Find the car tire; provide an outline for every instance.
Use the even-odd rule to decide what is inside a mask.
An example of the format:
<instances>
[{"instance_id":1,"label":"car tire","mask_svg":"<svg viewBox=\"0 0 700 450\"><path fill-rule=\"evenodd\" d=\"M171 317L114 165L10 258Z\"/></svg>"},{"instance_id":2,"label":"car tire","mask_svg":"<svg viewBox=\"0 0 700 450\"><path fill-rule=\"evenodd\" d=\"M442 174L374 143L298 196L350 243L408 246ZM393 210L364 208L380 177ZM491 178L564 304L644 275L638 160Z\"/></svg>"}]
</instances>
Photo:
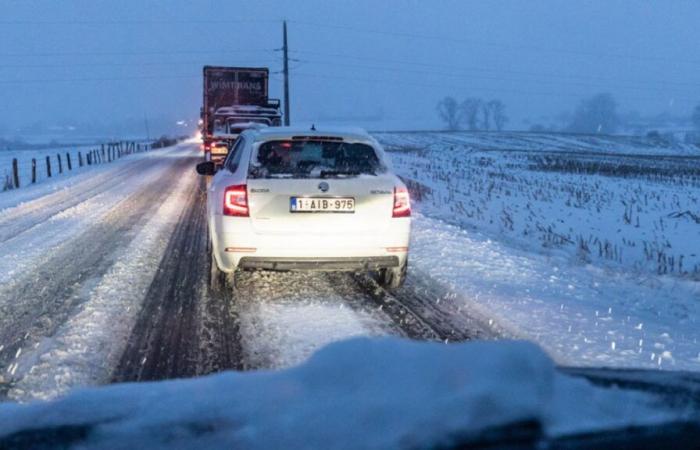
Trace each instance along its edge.
<instances>
[{"instance_id":1,"label":"car tire","mask_svg":"<svg viewBox=\"0 0 700 450\"><path fill-rule=\"evenodd\" d=\"M214 255L213 247L210 252L211 257L210 274L210 287L213 292L217 293L224 292L226 285L226 274L222 271L219 268Z\"/></svg>"},{"instance_id":2,"label":"car tire","mask_svg":"<svg viewBox=\"0 0 700 450\"><path fill-rule=\"evenodd\" d=\"M407 259L400 267L381 269L379 273L379 282L383 287L391 289L395 289L399 288L404 284L406 276L407 270Z\"/></svg>"}]
</instances>

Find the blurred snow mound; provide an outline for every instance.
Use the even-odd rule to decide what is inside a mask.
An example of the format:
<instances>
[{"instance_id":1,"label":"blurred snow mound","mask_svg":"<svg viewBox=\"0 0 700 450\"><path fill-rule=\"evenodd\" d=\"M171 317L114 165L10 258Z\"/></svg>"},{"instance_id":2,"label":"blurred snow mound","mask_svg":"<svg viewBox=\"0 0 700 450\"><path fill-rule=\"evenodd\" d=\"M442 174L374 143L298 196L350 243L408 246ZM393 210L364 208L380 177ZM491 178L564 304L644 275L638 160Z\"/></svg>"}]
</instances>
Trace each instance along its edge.
<instances>
[{"instance_id":1,"label":"blurred snow mound","mask_svg":"<svg viewBox=\"0 0 700 450\"><path fill-rule=\"evenodd\" d=\"M415 448L476 440L487 429L530 421L540 424L547 435L630 424L653 423L668 419L668 414L654 410L649 397L640 394L596 388L585 381L558 373L549 357L534 344L518 341L493 341L456 344L422 343L392 338L358 338L327 345L302 365L278 372L223 373L198 379L118 385L78 390L58 401L25 405L9 404L0 405L0 442L32 430L41 433L67 430L71 445L90 448L232 448L380 449Z\"/></svg>"}]
</instances>

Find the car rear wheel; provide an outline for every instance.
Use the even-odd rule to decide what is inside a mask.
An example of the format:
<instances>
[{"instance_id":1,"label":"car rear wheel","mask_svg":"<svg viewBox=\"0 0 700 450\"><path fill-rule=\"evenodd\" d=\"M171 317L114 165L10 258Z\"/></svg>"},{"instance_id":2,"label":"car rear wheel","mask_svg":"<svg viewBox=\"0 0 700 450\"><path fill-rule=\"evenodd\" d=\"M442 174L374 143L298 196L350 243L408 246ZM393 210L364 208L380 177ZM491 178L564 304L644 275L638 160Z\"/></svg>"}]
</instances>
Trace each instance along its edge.
<instances>
[{"instance_id":1,"label":"car rear wheel","mask_svg":"<svg viewBox=\"0 0 700 450\"><path fill-rule=\"evenodd\" d=\"M210 287L213 292L222 292L225 287L225 273L220 270L215 259L213 251L210 252L211 257L210 280Z\"/></svg>"},{"instance_id":2,"label":"car rear wheel","mask_svg":"<svg viewBox=\"0 0 700 450\"><path fill-rule=\"evenodd\" d=\"M382 286L386 288L393 289L401 287L404 283L406 277L407 269L407 259L403 264L398 267L392 268L381 269L379 273L379 281Z\"/></svg>"},{"instance_id":3,"label":"car rear wheel","mask_svg":"<svg viewBox=\"0 0 700 450\"><path fill-rule=\"evenodd\" d=\"M228 274L220 270L215 258L213 246L210 239L209 244L209 248L211 257L210 268L210 288L212 292L221 293L228 289L232 289L234 286L234 274Z\"/></svg>"}]
</instances>

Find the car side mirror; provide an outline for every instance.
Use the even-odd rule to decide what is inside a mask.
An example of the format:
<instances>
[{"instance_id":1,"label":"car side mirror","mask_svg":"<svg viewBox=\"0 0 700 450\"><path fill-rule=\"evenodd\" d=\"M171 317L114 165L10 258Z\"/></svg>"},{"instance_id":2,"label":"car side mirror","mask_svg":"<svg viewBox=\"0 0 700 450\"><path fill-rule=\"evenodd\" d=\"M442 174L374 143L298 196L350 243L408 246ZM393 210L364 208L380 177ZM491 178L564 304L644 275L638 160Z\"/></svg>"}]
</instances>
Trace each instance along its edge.
<instances>
[{"instance_id":1,"label":"car side mirror","mask_svg":"<svg viewBox=\"0 0 700 450\"><path fill-rule=\"evenodd\" d=\"M196 167L196 170L199 175L206 175L210 176L215 174L217 170L216 164L212 161L207 161L199 163Z\"/></svg>"}]
</instances>

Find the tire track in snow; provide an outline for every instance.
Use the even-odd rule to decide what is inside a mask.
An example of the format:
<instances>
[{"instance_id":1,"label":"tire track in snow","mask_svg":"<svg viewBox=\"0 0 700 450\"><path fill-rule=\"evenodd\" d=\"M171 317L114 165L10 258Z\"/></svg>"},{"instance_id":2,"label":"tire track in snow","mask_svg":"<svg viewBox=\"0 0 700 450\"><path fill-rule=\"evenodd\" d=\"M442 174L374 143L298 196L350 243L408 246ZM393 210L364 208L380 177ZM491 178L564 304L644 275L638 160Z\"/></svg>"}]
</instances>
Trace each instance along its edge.
<instances>
[{"instance_id":1,"label":"tire track in snow","mask_svg":"<svg viewBox=\"0 0 700 450\"><path fill-rule=\"evenodd\" d=\"M224 296L216 296L209 292L208 286L209 264L207 224L206 219L206 196L203 180L199 181L199 189L192 191L183 214L170 240L156 275L149 288L144 305L113 377L113 381L143 381L197 376L221 370L239 368L240 348L235 320L228 313L230 293Z\"/></svg>"},{"instance_id":2,"label":"tire track in snow","mask_svg":"<svg viewBox=\"0 0 700 450\"><path fill-rule=\"evenodd\" d=\"M368 335L375 336L397 334L397 330L385 316L375 308L361 309L349 306L354 302L360 302L366 294L358 290L347 274L342 274L338 280L332 280L322 273L312 272L242 272L237 274L232 310L239 320L240 326L243 368L249 370L287 367L303 361L313 352L327 343L356 336ZM336 284L346 283L345 287Z\"/></svg>"},{"instance_id":3,"label":"tire track in snow","mask_svg":"<svg viewBox=\"0 0 700 450\"><path fill-rule=\"evenodd\" d=\"M354 279L363 290L377 302L385 306L394 321L407 331L409 337L420 339L436 339L447 342L455 342L476 339L492 339L502 336L494 328L471 316L467 310L455 304L453 300L454 295L422 273L409 267L409 274L405 283L401 288L389 290L383 288L371 277L364 275L355 275Z\"/></svg>"}]
</instances>

